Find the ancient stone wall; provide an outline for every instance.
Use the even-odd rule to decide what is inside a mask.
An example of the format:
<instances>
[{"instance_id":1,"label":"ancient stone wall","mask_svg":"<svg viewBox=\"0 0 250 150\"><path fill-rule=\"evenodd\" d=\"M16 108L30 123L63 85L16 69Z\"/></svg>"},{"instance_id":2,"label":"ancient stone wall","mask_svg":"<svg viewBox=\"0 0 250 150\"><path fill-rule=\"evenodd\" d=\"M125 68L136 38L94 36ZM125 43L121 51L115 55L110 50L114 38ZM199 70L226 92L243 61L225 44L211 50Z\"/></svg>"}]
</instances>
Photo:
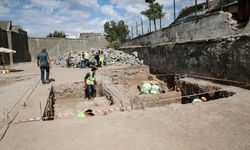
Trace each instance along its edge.
<instances>
[{"instance_id":1,"label":"ancient stone wall","mask_svg":"<svg viewBox=\"0 0 250 150\"><path fill-rule=\"evenodd\" d=\"M162 72L167 72L181 74L192 74L199 75L207 77L212 77L242 81L246 81L250 82L250 36L238 36L240 37L219 39L197 41L178 43L173 43L163 44L151 46L124 48L122 50L128 53L137 52L140 59L144 60L144 64L149 65L151 69L156 69Z\"/></svg>"}]
</instances>

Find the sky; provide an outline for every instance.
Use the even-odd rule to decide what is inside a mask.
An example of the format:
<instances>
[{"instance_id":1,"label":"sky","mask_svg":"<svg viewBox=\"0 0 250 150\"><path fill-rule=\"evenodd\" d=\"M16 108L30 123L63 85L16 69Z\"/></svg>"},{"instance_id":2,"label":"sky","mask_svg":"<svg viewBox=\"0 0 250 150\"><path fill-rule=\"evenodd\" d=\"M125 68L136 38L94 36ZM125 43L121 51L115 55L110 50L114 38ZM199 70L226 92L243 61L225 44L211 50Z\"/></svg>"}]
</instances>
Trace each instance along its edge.
<instances>
[{"instance_id":1,"label":"sky","mask_svg":"<svg viewBox=\"0 0 250 150\"><path fill-rule=\"evenodd\" d=\"M0 0L0 20L11 20L13 25L20 25L26 32L27 30L29 36L36 37L46 37L50 32L59 31L63 31L67 34L69 38L77 38L80 33L86 32L90 32L103 33L103 24L107 21L112 20L116 21L123 20L129 27L134 26L136 21L139 22L142 18L145 23L148 23L146 18L141 15L140 12L148 8L148 6L144 0ZM167 13L163 19L163 26L166 26L173 22L173 0L155 0L165 6L163 11ZM194 0L176 0L176 11L179 12L181 8L194 4ZM203 0L198 0L198 2L205 1Z\"/></svg>"}]
</instances>

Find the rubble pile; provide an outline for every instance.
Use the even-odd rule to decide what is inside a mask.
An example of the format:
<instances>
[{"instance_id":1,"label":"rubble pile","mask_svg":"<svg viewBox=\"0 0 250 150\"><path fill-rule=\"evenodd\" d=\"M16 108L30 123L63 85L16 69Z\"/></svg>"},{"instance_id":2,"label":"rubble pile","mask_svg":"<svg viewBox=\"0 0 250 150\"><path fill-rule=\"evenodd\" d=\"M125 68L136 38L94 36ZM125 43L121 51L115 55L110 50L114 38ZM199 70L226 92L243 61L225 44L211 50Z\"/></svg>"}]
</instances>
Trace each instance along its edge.
<instances>
[{"instance_id":1,"label":"rubble pile","mask_svg":"<svg viewBox=\"0 0 250 150\"><path fill-rule=\"evenodd\" d=\"M103 50L95 49L89 49L91 50L77 51L71 51L70 58L70 65L76 68L80 67L80 61L81 53L85 51L91 54L90 61L92 65L96 65L96 61L94 58L94 57L99 51L103 51L105 58L106 65L119 64L125 64L136 65L143 64L143 62L139 60L139 59L136 52L131 55L126 53L122 51L111 49L101 49ZM64 53L66 54L59 55L56 57L54 61L57 66L66 67L67 65L67 60L69 57L69 53Z\"/></svg>"},{"instance_id":2,"label":"rubble pile","mask_svg":"<svg viewBox=\"0 0 250 150\"><path fill-rule=\"evenodd\" d=\"M106 49L108 50L104 51L104 55L105 55L107 60L107 64L119 64L119 63L123 64L127 64L134 65L143 64L143 62L139 60L139 59L136 54L131 55L126 53L122 51L110 49Z\"/></svg>"}]
</instances>

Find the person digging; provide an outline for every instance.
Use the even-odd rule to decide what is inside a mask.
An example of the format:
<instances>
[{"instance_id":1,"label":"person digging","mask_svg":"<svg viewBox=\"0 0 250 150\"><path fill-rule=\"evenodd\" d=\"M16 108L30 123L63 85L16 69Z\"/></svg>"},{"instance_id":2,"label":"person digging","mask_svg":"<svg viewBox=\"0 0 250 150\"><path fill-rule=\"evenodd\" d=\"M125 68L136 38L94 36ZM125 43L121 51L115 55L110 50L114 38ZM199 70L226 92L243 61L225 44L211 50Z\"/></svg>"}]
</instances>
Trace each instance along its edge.
<instances>
[{"instance_id":1,"label":"person digging","mask_svg":"<svg viewBox=\"0 0 250 150\"><path fill-rule=\"evenodd\" d=\"M97 83L96 84L95 77L95 72L97 69L96 67L92 67L90 72L88 72L85 76L84 80L85 94L85 98L88 98L90 101L91 97L93 100L95 96L96 98L96 89L95 87Z\"/></svg>"}]
</instances>

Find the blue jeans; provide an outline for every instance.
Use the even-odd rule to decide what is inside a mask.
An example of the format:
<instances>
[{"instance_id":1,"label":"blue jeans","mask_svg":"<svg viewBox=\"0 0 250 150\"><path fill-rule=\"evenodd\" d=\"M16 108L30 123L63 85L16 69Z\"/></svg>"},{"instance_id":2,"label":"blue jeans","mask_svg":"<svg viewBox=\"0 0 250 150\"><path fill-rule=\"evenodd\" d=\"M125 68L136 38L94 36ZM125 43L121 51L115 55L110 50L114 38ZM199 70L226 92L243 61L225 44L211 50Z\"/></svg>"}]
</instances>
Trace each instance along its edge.
<instances>
[{"instance_id":1,"label":"blue jeans","mask_svg":"<svg viewBox=\"0 0 250 150\"><path fill-rule=\"evenodd\" d=\"M80 65L81 68L83 68L87 66L89 66L89 60L84 59L86 60L81 60Z\"/></svg>"},{"instance_id":2,"label":"blue jeans","mask_svg":"<svg viewBox=\"0 0 250 150\"><path fill-rule=\"evenodd\" d=\"M81 60L80 64L80 68L83 68L85 65L85 60Z\"/></svg>"},{"instance_id":3,"label":"blue jeans","mask_svg":"<svg viewBox=\"0 0 250 150\"><path fill-rule=\"evenodd\" d=\"M49 81L50 68L48 67L40 67L41 75L41 80L43 84L45 82L44 77L45 71L46 69L46 80Z\"/></svg>"}]
</instances>

